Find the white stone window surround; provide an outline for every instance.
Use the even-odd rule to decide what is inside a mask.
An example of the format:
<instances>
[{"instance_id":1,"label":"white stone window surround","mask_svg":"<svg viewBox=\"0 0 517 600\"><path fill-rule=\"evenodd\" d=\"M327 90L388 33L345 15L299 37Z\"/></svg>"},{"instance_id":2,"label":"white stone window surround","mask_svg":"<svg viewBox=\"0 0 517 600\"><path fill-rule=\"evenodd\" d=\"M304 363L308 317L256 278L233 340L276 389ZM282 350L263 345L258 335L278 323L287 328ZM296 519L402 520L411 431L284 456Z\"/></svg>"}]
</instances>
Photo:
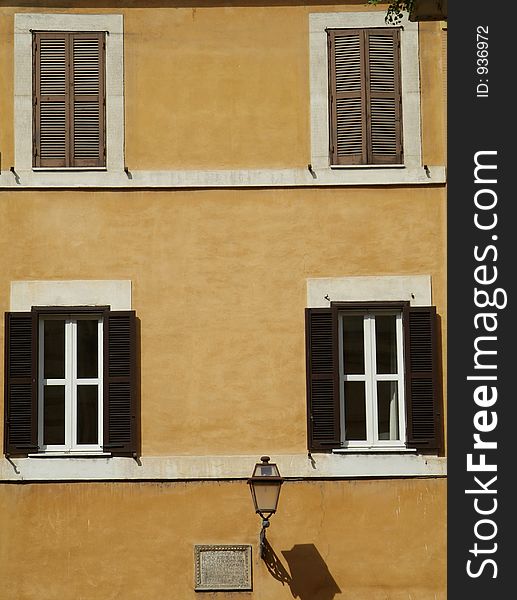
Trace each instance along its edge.
<instances>
[{"instance_id":1,"label":"white stone window surround","mask_svg":"<svg viewBox=\"0 0 517 600\"><path fill-rule=\"evenodd\" d=\"M20 176L25 172L37 171L44 186L45 177L41 171L73 171L102 170L108 173L123 172L124 166L124 102L123 91L124 87L123 50L123 15L116 15L20 13L15 15L14 36L14 70L15 74L14 89L14 108L15 170ZM33 90L32 73L32 31L106 31L106 75L105 79L106 107L106 167L78 169L73 167L53 168L33 168L32 163Z\"/></svg>"},{"instance_id":2,"label":"white stone window surround","mask_svg":"<svg viewBox=\"0 0 517 600\"><path fill-rule=\"evenodd\" d=\"M332 302L379 302L408 301L411 306L431 306L432 302L431 275L423 275L362 276L319 278L307 278L307 308L329 308ZM334 454L348 454L367 451L378 452L389 454L414 453L414 449L398 446L391 447L380 444L376 446L350 447L332 449Z\"/></svg>"},{"instance_id":3,"label":"white stone window surround","mask_svg":"<svg viewBox=\"0 0 517 600\"><path fill-rule=\"evenodd\" d=\"M11 281L10 300L10 312L30 312L33 306L61 306L65 307L90 306L110 306L111 310L131 310L132 298L131 280L66 280L62 281L38 280L31 280L27 281Z\"/></svg>"},{"instance_id":4,"label":"white stone window surround","mask_svg":"<svg viewBox=\"0 0 517 600\"><path fill-rule=\"evenodd\" d=\"M393 175L393 170L402 170L398 175L399 179L414 179L414 174L423 169L421 155L420 91L419 68L418 23L413 23L404 18L401 23L402 28L400 36L403 132L403 143L404 165L389 165L331 166L329 152L328 60L327 29L391 27L385 23L385 11L364 11L362 12L315 13L309 14L310 58L311 148L311 162L314 170L338 170L342 178L356 178L358 171L366 183L380 183L383 179L389 181Z\"/></svg>"},{"instance_id":5,"label":"white stone window surround","mask_svg":"<svg viewBox=\"0 0 517 600\"><path fill-rule=\"evenodd\" d=\"M411 306L432 306L431 281L431 275L418 275L362 276L351 276L324 278L307 278L307 308L330 308L330 302L365 302L378 301L382 302L401 301L409 301Z\"/></svg>"}]
</instances>

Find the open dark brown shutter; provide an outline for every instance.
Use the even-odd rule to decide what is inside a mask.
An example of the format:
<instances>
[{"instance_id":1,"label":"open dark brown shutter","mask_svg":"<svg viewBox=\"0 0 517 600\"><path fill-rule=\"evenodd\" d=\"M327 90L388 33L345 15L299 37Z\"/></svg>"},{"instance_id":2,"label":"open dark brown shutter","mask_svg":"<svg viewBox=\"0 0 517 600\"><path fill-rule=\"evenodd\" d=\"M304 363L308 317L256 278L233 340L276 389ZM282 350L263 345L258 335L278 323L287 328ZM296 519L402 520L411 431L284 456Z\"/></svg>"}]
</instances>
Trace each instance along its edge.
<instances>
[{"instance_id":1,"label":"open dark brown shutter","mask_svg":"<svg viewBox=\"0 0 517 600\"><path fill-rule=\"evenodd\" d=\"M315 309L306 309L306 361L307 383L308 413L308 434L310 450L329 451L340 446L340 418L339 399L335 391L335 372L336 358L334 354L333 322L331 309Z\"/></svg>"},{"instance_id":2,"label":"open dark brown shutter","mask_svg":"<svg viewBox=\"0 0 517 600\"><path fill-rule=\"evenodd\" d=\"M105 116L104 103L105 93L104 76L105 34L101 32L72 33L69 38L71 62L70 72L71 90L70 126L71 152L71 166L80 167L101 167L105 165Z\"/></svg>"},{"instance_id":3,"label":"open dark brown shutter","mask_svg":"<svg viewBox=\"0 0 517 600\"><path fill-rule=\"evenodd\" d=\"M441 446L441 389L439 375L439 358L437 334L436 311L435 307L407 307L404 311L404 320L406 351L405 355L406 371L407 443L408 447L431 450L439 450Z\"/></svg>"},{"instance_id":4,"label":"open dark brown shutter","mask_svg":"<svg viewBox=\"0 0 517 600\"><path fill-rule=\"evenodd\" d=\"M68 55L68 34L59 32L33 34L33 137L33 165L37 167L64 167L69 166L69 127L68 110L69 100Z\"/></svg>"},{"instance_id":5,"label":"open dark brown shutter","mask_svg":"<svg viewBox=\"0 0 517 600\"><path fill-rule=\"evenodd\" d=\"M331 30L328 35L329 49L330 125L331 163L335 165L343 165L364 164L367 160L366 131L365 78L364 53L364 38L362 30Z\"/></svg>"},{"instance_id":6,"label":"open dark brown shutter","mask_svg":"<svg viewBox=\"0 0 517 600\"><path fill-rule=\"evenodd\" d=\"M106 311L104 321L104 450L114 455L135 455L137 451L137 397L136 360L136 319L134 311Z\"/></svg>"},{"instance_id":7,"label":"open dark brown shutter","mask_svg":"<svg viewBox=\"0 0 517 600\"><path fill-rule=\"evenodd\" d=\"M402 146L401 83L400 72L400 46L398 29L372 29L364 31L366 54L366 73L368 141L368 164L399 164L403 163Z\"/></svg>"},{"instance_id":8,"label":"open dark brown shutter","mask_svg":"<svg viewBox=\"0 0 517 600\"><path fill-rule=\"evenodd\" d=\"M5 326L5 408L4 451L6 455L21 456L38 451L37 432L37 383L36 379L37 367L36 346L33 317L32 313L6 313Z\"/></svg>"}]
</instances>

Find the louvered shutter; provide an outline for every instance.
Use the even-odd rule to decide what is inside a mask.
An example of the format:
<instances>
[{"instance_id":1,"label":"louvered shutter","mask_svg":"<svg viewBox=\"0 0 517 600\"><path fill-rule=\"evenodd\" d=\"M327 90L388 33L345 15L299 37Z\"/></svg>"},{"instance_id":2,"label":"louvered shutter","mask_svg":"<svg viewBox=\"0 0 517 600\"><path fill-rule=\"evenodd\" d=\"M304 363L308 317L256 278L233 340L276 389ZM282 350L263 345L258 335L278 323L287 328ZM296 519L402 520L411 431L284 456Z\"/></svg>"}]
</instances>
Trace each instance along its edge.
<instances>
[{"instance_id":1,"label":"louvered shutter","mask_svg":"<svg viewBox=\"0 0 517 600\"><path fill-rule=\"evenodd\" d=\"M69 103L68 54L67 33L35 33L33 39L33 63L34 141L34 166L41 167L64 167L69 166L69 152L68 109Z\"/></svg>"},{"instance_id":2,"label":"louvered shutter","mask_svg":"<svg viewBox=\"0 0 517 600\"><path fill-rule=\"evenodd\" d=\"M399 29L358 29L330 30L328 35L329 45L330 138L331 163L335 165L376 164L402 164L403 158Z\"/></svg>"},{"instance_id":3,"label":"louvered shutter","mask_svg":"<svg viewBox=\"0 0 517 600\"><path fill-rule=\"evenodd\" d=\"M4 451L6 455L21 456L37 451L37 398L36 375L37 371L36 356L36 343L34 337L33 315L29 313L6 313L5 326L5 415L4 438Z\"/></svg>"},{"instance_id":4,"label":"louvered shutter","mask_svg":"<svg viewBox=\"0 0 517 600\"><path fill-rule=\"evenodd\" d=\"M33 35L34 111L34 167L105 167L105 38L102 32L79 33L41 32Z\"/></svg>"},{"instance_id":5,"label":"louvered shutter","mask_svg":"<svg viewBox=\"0 0 517 600\"><path fill-rule=\"evenodd\" d=\"M104 323L104 450L114 455L134 455L138 452L137 427L137 403L136 320L134 311L111 311L106 313Z\"/></svg>"},{"instance_id":6,"label":"louvered shutter","mask_svg":"<svg viewBox=\"0 0 517 600\"><path fill-rule=\"evenodd\" d=\"M77 167L104 166L104 137L105 133L104 120L104 33L95 32L93 33L75 33L70 35L71 69L70 77L72 86L70 118L71 138L71 165Z\"/></svg>"},{"instance_id":7,"label":"louvered shutter","mask_svg":"<svg viewBox=\"0 0 517 600\"><path fill-rule=\"evenodd\" d=\"M315 309L306 309L306 359L308 414L308 427L309 449L329 451L340 446L340 410L339 397L335 390L335 372L334 367L336 363L332 314L331 309Z\"/></svg>"},{"instance_id":8,"label":"louvered shutter","mask_svg":"<svg viewBox=\"0 0 517 600\"><path fill-rule=\"evenodd\" d=\"M435 307L409 307L404 310L405 346L406 385L407 435L407 445L418 449L439 450L441 445L441 409L438 344L437 335L436 311Z\"/></svg>"},{"instance_id":9,"label":"louvered shutter","mask_svg":"<svg viewBox=\"0 0 517 600\"><path fill-rule=\"evenodd\" d=\"M400 77L399 50L399 30L374 29L365 31L367 94L366 102L367 109L369 164L399 164L403 162L402 151L402 136Z\"/></svg>"},{"instance_id":10,"label":"louvered shutter","mask_svg":"<svg viewBox=\"0 0 517 600\"><path fill-rule=\"evenodd\" d=\"M329 75L330 89L331 137L331 150L332 164L342 165L365 164L367 159L366 116L365 93L364 45L364 37L361 30L331 30L329 34L329 45L330 67Z\"/></svg>"}]
</instances>

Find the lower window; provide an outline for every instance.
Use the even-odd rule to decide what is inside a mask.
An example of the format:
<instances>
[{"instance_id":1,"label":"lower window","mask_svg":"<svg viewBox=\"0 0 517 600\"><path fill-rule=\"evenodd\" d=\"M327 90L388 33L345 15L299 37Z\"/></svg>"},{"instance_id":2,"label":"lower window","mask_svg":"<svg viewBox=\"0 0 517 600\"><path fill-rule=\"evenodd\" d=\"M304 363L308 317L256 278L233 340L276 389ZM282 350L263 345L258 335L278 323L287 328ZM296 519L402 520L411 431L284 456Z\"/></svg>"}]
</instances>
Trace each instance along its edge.
<instances>
[{"instance_id":1,"label":"lower window","mask_svg":"<svg viewBox=\"0 0 517 600\"><path fill-rule=\"evenodd\" d=\"M306 332L308 439L309 450L330 452L334 449L365 450L395 450L405 446L409 449L436 452L440 450L442 436L440 368L438 345L436 311L434 307L413 307L407 302L331 302L330 308L312 308L306 310Z\"/></svg>"},{"instance_id":2,"label":"lower window","mask_svg":"<svg viewBox=\"0 0 517 600\"><path fill-rule=\"evenodd\" d=\"M116 456L137 456L139 448L137 353L137 325L134 311L112 311L109 306L76 306L72 307L33 307L31 312L11 312L6 314L5 343L6 368L5 389L4 453L8 456L27 456L34 453L93 454L102 452Z\"/></svg>"},{"instance_id":3,"label":"lower window","mask_svg":"<svg viewBox=\"0 0 517 600\"><path fill-rule=\"evenodd\" d=\"M65 317L45 315L41 317L39 323L39 397L38 434L39 446L42 451L85 450L100 451L102 440L102 359L103 321L101 315L86 315Z\"/></svg>"},{"instance_id":4,"label":"lower window","mask_svg":"<svg viewBox=\"0 0 517 600\"><path fill-rule=\"evenodd\" d=\"M359 312L355 311L340 311L338 317L339 339L339 387L341 410L342 445L346 447L363 446L401 446L405 440L404 395L402 312L376 311Z\"/></svg>"}]
</instances>

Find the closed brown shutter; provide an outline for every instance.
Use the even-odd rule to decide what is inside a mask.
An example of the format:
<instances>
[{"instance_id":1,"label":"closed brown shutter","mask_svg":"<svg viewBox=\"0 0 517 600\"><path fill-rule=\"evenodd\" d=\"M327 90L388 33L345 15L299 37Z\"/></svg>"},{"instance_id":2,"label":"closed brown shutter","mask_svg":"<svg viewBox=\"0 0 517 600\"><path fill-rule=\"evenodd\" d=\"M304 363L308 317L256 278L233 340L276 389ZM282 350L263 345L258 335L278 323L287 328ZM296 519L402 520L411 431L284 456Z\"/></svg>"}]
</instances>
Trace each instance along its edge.
<instances>
[{"instance_id":1,"label":"closed brown shutter","mask_svg":"<svg viewBox=\"0 0 517 600\"><path fill-rule=\"evenodd\" d=\"M71 81L73 93L71 97L71 160L72 166L80 167L97 166L104 166L104 138L105 134L104 119L104 33L75 33L70 35L71 67Z\"/></svg>"},{"instance_id":2,"label":"closed brown shutter","mask_svg":"<svg viewBox=\"0 0 517 600\"><path fill-rule=\"evenodd\" d=\"M331 30L329 34L329 45L330 67L329 77L330 85L331 141L331 148L332 164L343 165L363 164L367 162L366 113L365 94L364 37L361 30Z\"/></svg>"},{"instance_id":3,"label":"closed brown shutter","mask_svg":"<svg viewBox=\"0 0 517 600\"><path fill-rule=\"evenodd\" d=\"M114 455L134 455L138 452L137 427L137 402L136 319L134 311L110 311L105 314L104 327L104 450Z\"/></svg>"},{"instance_id":4,"label":"closed brown shutter","mask_svg":"<svg viewBox=\"0 0 517 600\"><path fill-rule=\"evenodd\" d=\"M441 446L441 406L436 311L435 307L409 307L404 310L406 381L407 437L407 445L418 449L439 450Z\"/></svg>"},{"instance_id":5,"label":"closed brown shutter","mask_svg":"<svg viewBox=\"0 0 517 600\"><path fill-rule=\"evenodd\" d=\"M59 32L51 33L36 33L33 37L33 66L34 124L34 166L41 167L64 167L69 166L69 154L68 111L70 87L68 77L68 34Z\"/></svg>"},{"instance_id":6,"label":"closed brown shutter","mask_svg":"<svg viewBox=\"0 0 517 600\"><path fill-rule=\"evenodd\" d=\"M306 309L306 360L308 411L308 434L310 450L324 450L329 451L340 446L340 408L339 397L335 390L335 372L334 367L336 363L333 332L333 322L331 309L315 309Z\"/></svg>"},{"instance_id":7,"label":"closed brown shutter","mask_svg":"<svg viewBox=\"0 0 517 600\"><path fill-rule=\"evenodd\" d=\"M330 139L331 163L335 165L376 164L398 164L403 163L399 29L360 29L330 30L328 35L329 45Z\"/></svg>"},{"instance_id":8,"label":"closed brown shutter","mask_svg":"<svg viewBox=\"0 0 517 600\"><path fill-rule=\"evenodd\" d=\"M5 326L5 408L4 451L6 455L21 456L37 451L37 398L36 375L37 371L36 354L36 343L34 334L33 315L29 313L6 313Z\"/></svg>"},{"instance_id":9,"label":"closed brown shutter","mask_svg":"<svg viewBox=\"0 0 517 600\"><path fill-rule=\"evenodd\" d=\"M105 34L101 32L82 33L40 32L33 35L34 111L34 167L105 167Z\"/></svg>"},{"instance_id":10,"label":"closed brown shutter","mask_svg":"<svg viewBox=\"0 0 517 600\"><path fill-rule=\"evenodd\" d=\"M367 94L367 109L369 164L399 164L403 162L402 149L401 95L400 84L399 43L399 29L374 29L365 31Z\"/></svg>"}]
</instances>

